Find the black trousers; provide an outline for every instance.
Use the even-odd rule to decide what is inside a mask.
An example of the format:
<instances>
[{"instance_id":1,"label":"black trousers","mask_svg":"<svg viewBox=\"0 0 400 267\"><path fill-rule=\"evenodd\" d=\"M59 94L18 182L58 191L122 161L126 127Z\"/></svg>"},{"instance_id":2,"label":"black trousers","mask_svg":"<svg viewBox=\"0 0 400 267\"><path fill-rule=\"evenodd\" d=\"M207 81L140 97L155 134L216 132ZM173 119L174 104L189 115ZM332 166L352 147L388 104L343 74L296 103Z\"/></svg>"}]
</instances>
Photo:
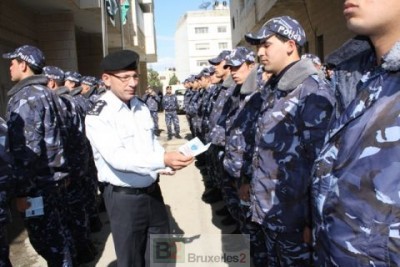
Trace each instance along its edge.
<instances>
[{"instance_id":1,"label":"black trousers","mask_svg":"<svg viewBox=\"0 0 400 267\"><path fill-rule=\"evenodd\" d=\"M159 185L157 184L155 189L152 193L133 194L129 194L125 192L115 192L112 185L106 185L103 194L106 208L109 218L117 259L117 263L118 267L145 267L150 266L150 261L149 242L150 234L169 234L169 221L167 211L163 199Z\"/></svg>"}]
</instances>

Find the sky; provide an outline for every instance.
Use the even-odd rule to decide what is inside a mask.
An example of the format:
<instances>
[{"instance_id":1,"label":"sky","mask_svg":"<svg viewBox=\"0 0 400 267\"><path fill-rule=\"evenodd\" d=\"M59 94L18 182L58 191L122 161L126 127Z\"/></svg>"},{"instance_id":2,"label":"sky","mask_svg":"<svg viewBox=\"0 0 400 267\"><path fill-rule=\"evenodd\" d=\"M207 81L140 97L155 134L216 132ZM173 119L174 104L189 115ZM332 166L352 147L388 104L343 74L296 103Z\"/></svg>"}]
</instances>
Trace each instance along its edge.
<instances>
[{"instance_id":1,"label":"sky","mask_svg":"<svg viewBox=\"0 0 400 267\"><path fill-rule=\"evenodd\" d=\"M150 63L148 66L157 71L162 71L175 66L175 48L174 39L176 27L178 22L187 11L193 11L200 10L199 6L203 3L208 2L214 3L214 0L154 0L154 7L156 34L158 61L155 63ZM207 8L210 9L212 4Z\"/></svg>"}]
</instances>

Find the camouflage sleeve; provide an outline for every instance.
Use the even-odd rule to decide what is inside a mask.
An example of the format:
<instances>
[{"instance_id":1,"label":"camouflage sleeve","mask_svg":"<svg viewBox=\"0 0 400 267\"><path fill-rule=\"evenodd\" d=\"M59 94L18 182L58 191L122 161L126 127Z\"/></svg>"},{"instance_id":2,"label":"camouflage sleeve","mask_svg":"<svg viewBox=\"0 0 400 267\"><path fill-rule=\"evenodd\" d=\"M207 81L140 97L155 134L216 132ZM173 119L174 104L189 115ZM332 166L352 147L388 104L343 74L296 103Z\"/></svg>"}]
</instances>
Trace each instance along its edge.
<instances>
[{"instance_id":1,"label":"camouflage sleeve","mask_svg":"<svg viewBox=\"0 0 400 267\"><path fill-rule=\"evenodd\" d=\"M11 185L11 181L10 177L11 173L10 158L8 151L7 136L7 126L5 121L0 117L0 223L4 223L7 219L8 209L8 199L12 194L13 186Z\"/></svg>"},{"instance_id":2,"label":"camouflage sleeve","mask_svg":"<svg viewBox=\"0 0 400 267\"><path fill-rule=\"evenodd\" d=\"M42 152L44 140L44 130L45 126L43 122L44 115L43 112L44 108L41 100L37 98L27 100L23 99L20 99L11 110L19 109L19 113L11 112L8 122L8 131L10 152L14 159L13 166L13 178L15 179L17 196L25 196L34 182L36 162L37 162Z\"/></svg>"}]
</instances>

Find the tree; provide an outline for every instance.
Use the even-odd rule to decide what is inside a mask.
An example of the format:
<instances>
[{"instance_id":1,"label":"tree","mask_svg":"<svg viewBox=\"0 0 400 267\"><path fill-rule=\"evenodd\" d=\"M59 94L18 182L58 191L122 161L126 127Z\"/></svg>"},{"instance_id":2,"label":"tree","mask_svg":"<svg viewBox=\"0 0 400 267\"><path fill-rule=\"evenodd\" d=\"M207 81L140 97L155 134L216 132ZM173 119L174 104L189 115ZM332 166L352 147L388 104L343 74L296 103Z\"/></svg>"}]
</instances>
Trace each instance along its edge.
<instances>
[{"instance_id":1,"label":"tree","mask_svg":"<svg viewBox=\"0 0 400 267\"><path fill-rule=\"evenodd\" d=\"M179 81L176 75L174 73L173 75L170 79L169 81L169 85L174 85L179 84Z\"/></svg>"},{"instance_id":2,"label":"tree","mask_svg":"<svg viewBox=\"0 0 400 267\"><path fill-rule=\"evenodd\" d=\"M156 71L150 68L151 69L148 69L147 77L148 79L148 85L152 87L154 89L158 89L158 90L162 88L162 84L159 78L159 73Z\"/></svg>"}]
</instances>

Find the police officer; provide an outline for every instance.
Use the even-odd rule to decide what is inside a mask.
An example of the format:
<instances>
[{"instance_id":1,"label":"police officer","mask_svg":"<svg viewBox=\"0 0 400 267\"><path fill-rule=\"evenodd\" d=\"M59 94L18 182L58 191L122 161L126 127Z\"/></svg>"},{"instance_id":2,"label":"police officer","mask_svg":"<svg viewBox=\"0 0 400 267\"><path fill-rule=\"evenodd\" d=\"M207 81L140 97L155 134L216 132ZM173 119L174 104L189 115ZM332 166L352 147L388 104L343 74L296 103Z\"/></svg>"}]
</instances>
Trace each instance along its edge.
<instances>
[{"instance_id":1,"label":"police officer","mask_svg":"<svg viewBox=\"0 0 400 267\"><path fill-rule=\"evenodd\" d=\"M11 267L11 263L9 259L9 246L7 236L7 224L9 221L9 200L13 192L13 187L11 179L11 167L10 169L11 159L8 149L8 143L7 126L5 121L0 117L0 266L5 267Z\"/></svg>"},{"instance_id":2,"label":"police officer","mask_svg":"<svg viewBox=\"0 0 400 267\"><path fill-rule=\"evenodd\" d=\"M335 63L336 83L342 106L340 117L332 123L322 150L315 163L312 188L316 261L314 266L400 266L399 241L399 200L400 122L400 30L398 19L400 12L400 2L392 0L370 1L361 0L356 2L346 1L344 5L344 13L348 28L353 32L360 35L348 41L328 58L328 63Z\"/></svg>"},{"instance_id":3,"label":"police officer","mask_svg":"<svg viewBox=\"0 0 400 267\"><path fill-rule=\"evenodd\" d=\"M149 109L150 110L154 125L154 134L157 136L161 135L160 134L159 126L158 121L158 113L160 101L161 100L154 90L151 86L149 86L146 91L145 95L143 97L144 102L146 103Z\"/></svg>"},{"instance_id":4,"label":"police officer","mask_svg":"<svg viewBox=\"0 0 400 267\"><path fill-rule=\"evenodd\" d=\"M66 71L64 75L64 86L65 86L71 91L75 88L79 86L80 84L81 78L81 74L77 73L79 72L71 71Z\"/></svg>"},{"instance_id":5,"label":"police officer","mask_svg":"<svg viewBox=\"0 0 400 267\"><path fill-rule=\"evenodd\" d=\"M65 105L67 110L67 115L69 136L66 154L69 162L71 180L67 190L67 220L73 239L76 251L76 261L80 264L87 263L94 260L96 252L93 244L90 239L89 217L88 206L92 202L88 201L89 196L93 195L92 188L88 186L88 166L90 154L89 155L90 146L86 138L84 128L84 117L74 99L69 93L68 88L64 85L64 74L63 70L55 66L46 66L42 69L44 74L48 79L47 86L59 96Z\"/></svg>"},{"instance_id":6,"label":"police officer","mask_svg":"<svg viewBox=\"0 0 400 267\"><path fill-rule=\"evenodd\" d=\"M167 129L168 136L168 140L172 140L172 124L174 125L174 129L175 135L176 138L181 139L180 133L179 135L180 131L179 119L177 115L178 103L177 98L175 94L172 94L172 90L171 86L167 86L166 89L166 93L162 100L163 109L165 110L165 118Z\"/></svg>"},{"instance_id":7,"label":"police officer","mask_svg":"<svg viewBox=\"0 0 400 267\"><path fill-rule=\"evenodd\" d=\"M253 45L258 45L258 55L265 70L272 73L263 93L264 99L257 123L253 161L253 176L251 180L251 204L252 220L261 225L265 233L269 266L310 266L311 262L310 245L310 198L309 191L313 161L321 148L328 124L333 111L334 99L328 84L318 76L318 72L312 63L306 59L300 60L301 48L306 42L305 32L301 25L291 17L283 16L273 18L266 22L257 33L250 33L245 35L246 41Z\"/></svg>"},{"instance_id":8,"label":"police officer","mask_svg":"<svg viewBox=\"0 0 400 267\"><path fill-rule=\"evenodd\" d=\"M11 80L17 83L8 92L10 99L7 108L6 118L7 122L10 152L13 158L13 177L17 183L15 188L17 209L23 214L25 226L31 243L34 248L47 262L49 266L73 266L74 251L71 240L71 234L66 223L65 215L66 191L70 182L68 161L65 154L68 134L64 111L61 105L61 100L46 87L47 79L44 75L40 75L45 61L43 53L37 47L25 45L10 53L3 54L3 58L11 59L10 72ZM32 217L25 217L24 213L30 205L28 197L35 197L38 201L43 200L44 212Z\"/></svg>"},{"instance_id":9,"label":"police officer","mask_svg":"<svg viewBox=\"0 0 400 267\"><path fill-rule=\"evenodd\" d=\"M234 54L228 57L226 61L225 66L229 68L232 76L239 90L239 105L228 114L226 126L225 149L225 154L223 162L226 171L227 181L225 187L231 186L230 202L237 202L237 218L240 224L240 231L249 236L250 246L250 251L254 266L267 266L267 256L265 242L261 227L257 224L251 221L250 208L250 183L252 176L251 162L254 149L255 125L260 111L262 102L261 91L263 83L259 81L262 77L259 73L260 66L254 63L255 57L255 53L243 47L237 47Z\"/></svg>"},{"instance_id":10,"label":"police officer","mask_svg":"<svg viewBox=\"0 0 400 267\"><path fill-rule=\"evenodd\" d=\"M151 119L150 112L145 103L135 95L139 80L138 70L139 62L139 55L135 52L128 50L121 50L107 55L100 64L103 70L102 79L110 89L103 95L86 117L86 132L92 146L100 181L106 184L103 193L114 242L118 266L122 267L139 266L149 266L149 234L169 234L168 216L158 182L160 169L162 170L167 166L174 170L180 169L188 165L193 161L193 157L187 157L176 151L166 153L153 134L154 125Z\"/></svg>"}]
</instances>

